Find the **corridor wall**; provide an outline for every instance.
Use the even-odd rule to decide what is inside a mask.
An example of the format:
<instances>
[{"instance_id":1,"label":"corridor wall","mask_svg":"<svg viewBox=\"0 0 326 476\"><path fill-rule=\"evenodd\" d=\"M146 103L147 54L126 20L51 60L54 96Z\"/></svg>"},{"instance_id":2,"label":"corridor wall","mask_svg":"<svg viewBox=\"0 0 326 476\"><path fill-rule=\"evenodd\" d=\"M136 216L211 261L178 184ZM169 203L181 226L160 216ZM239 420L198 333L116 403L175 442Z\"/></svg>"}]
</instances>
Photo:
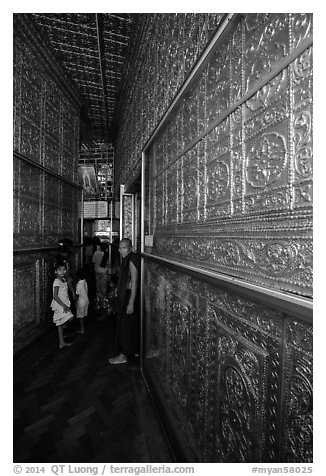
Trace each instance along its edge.
<instances>
[{"instance_id":1,"label":"corridor wall","mask_svg":"<svg viewBox=\"0 0 326 476\"><path fill-rule=\"evenodd\" d=\"M13 226L14 258L13 296L14 300L13 318L14 334L14 350L15 354L43 333L45 329L52 325L50 304L52 297L53 259L60 238L70 238L75 245L79 242L78 221L79 214L78 209L81 199L81 189L77 184L77 173L79 142L79 99L62 73L60 67L47 49L28 15L22 14L14 14L14 144L13 163L14 185L14 222ZM77 254L72 260L78 260Z\"/></svg>"},{"instance_id":2,"label":"corridor wall","mask_svg":"<svg viewBox=\"0 0 326 476\"><path fill-rule=\"evenodd\" d=\"M169 14L149 15L144 23L138 53L131 75L134 79L119 116L126 119L121 123L116 152L120 183L129 184L139 172L142 150L145 164L144 231L154 242L143 255L145 307L145 354L144 369L177 443L184 449L183 458L189 461L214 462L312 462L312 33L312 14L262 14L240 15ZM206 48L214 32L214 42Z\"/></svg>"}]
</instances>

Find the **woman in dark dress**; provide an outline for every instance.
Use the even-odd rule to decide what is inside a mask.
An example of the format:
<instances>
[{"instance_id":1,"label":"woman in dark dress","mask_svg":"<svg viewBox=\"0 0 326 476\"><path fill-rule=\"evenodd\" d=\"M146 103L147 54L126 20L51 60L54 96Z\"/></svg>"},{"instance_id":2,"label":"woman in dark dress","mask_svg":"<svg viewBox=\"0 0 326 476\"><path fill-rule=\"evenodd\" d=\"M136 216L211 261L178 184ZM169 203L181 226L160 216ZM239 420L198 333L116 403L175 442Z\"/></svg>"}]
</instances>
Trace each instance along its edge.
<instances>
[{"instance_id":1,"label":"woman in dark dress","mask_svg":"<svg viewBox=\"0 0 326 476\"><path fill-rule=\"evenodd\" d=\"M119 248L119 252L121 257L119 281L117 287L117 299L118 315L115 339L115 350L116 356L109 359L110 364L119 364L126 363L129 357L133 357L139 353L139 300L138 291L140 264L138 256L132 251L131 240L124 238L120 241Z\"/></svg>"}]
</instances>

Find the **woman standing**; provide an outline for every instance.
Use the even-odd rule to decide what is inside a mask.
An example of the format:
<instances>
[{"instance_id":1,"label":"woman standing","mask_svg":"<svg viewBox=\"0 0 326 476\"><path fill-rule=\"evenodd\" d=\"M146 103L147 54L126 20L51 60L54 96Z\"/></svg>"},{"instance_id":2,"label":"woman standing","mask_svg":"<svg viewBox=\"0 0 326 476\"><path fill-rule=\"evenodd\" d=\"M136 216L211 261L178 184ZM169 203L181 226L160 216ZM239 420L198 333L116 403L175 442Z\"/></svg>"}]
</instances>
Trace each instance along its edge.
<instances>
[{"instance_id":1,"label":"woman standing","mask_svg":"<svg viewBox=\"0 0 326 476\"><path fill-rule=\"evenodd\" d=\"M107 295L107 276L109 261L108 263L109 255L107 249L107 245L104 243L100 243L99 248L94 253L92 260L94 264L94 268L96 283L96 291L98 295L102 298Z\"/></svg>"},{"instance_id":2,"label":"woman standing","mask_svg":"<svg viewBox=\"0 0 326 476\"><path fill-rule=\"evenodd\" d=\"M117 289L117 296L118 316L115 340L115 349L116 357L110 358L109 361L112 364L119 364L126 363L128 358L139 354L139 322L138 307L139 309L138 296L139 270L140 268L139 260L136 254L132 251L132 247L130 239L124 238L120 241L119 248L119 252L121 257L120 274Z\"/></svg>"}]
</instances>

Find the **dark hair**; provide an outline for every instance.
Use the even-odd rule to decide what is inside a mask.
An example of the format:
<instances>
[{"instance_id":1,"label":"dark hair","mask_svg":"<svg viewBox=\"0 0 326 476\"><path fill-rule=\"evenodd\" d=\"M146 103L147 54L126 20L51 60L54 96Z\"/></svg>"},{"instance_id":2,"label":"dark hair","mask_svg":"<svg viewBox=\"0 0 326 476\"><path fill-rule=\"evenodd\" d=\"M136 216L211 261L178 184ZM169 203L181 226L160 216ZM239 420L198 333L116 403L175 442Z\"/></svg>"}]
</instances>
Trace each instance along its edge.
<instances>
[{"instance_id":1,"label":"dark hair","mask_svg":"<svg viewBox=\"0 0 326 476\"><path fill-rule=\"evenodd\" d=\"M92 239L93 245L96 246L100 245L101 241L99 237L98 236L94 236Z\"/></svg>"},{"instance_id":2,"label":"dark hair","mask_svg":"<svg viewBox=\"0 0 326 476\"><path fill-rule=\"evenodd\" d=\"M101 242L100 244L100 248L102 251L106 251L108 247L108 246L105 242Z\"/></svg>"},{"instance_id":3,"label":"dark hair","mask_svg":"<svg viewBox=\"0 0 326 476\"><path fill-rule=\"evenodd\" d=\"M70 252L73 245L73 241L67 238L64 238L58 241L58 246L59 250L63 251L64 252Z\"/></svg>"},{"instance_id":4,"label":"dark hair","mask_svg":"<svg viewBox=\"0 0 326 476\"><path fill-rule=\"evenodd\" d=\"M55 271L60 267L65 267L67 270L67 263L62 259L57 259L56 261L55 259L54 266L54 271Z\"/></svg>"},{"instance_id":5,"label":"dark hair","mask_svg":"<svg viewBox=\"0 0 326 476\"><path fill-rule=\"evenodd\" d=\"M79 268L76 273L77 277L81 280L85 279L86 275L85 270L83 268Z\"/></svg>"}]
</instances>

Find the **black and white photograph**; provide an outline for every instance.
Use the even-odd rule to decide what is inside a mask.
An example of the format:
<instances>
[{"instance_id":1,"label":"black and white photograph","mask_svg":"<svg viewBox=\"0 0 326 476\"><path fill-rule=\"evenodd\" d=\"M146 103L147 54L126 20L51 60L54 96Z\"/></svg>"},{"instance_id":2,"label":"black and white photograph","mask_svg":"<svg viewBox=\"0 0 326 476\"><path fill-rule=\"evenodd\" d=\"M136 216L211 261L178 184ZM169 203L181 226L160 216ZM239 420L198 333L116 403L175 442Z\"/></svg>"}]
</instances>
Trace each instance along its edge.
<instances>
[{"instance_id":1,"label":"black and white photograph","mask_svg":"<svg viewBox=\"0 0 326 476\"><path fill-rule=\"evenodd\" d=\"M184 10L168 3L167 10L147 5L145 12L135 4L130 9L108 3L74 5L66 12L46 3L38 9L29 4L12 14L13 133L13 321L12 422L12 472L54 474L170 473L205 474L205 470L229 475L232 467L237 474L314 473L313 382L313 24L315 13L212 13L210 9L232 9L232 5L214 3L203 13L183 4ZM273 9L273 3L260 4L258 9ZM292 2L281 9L297 10Z\"/></svg>"}]
</instances>

